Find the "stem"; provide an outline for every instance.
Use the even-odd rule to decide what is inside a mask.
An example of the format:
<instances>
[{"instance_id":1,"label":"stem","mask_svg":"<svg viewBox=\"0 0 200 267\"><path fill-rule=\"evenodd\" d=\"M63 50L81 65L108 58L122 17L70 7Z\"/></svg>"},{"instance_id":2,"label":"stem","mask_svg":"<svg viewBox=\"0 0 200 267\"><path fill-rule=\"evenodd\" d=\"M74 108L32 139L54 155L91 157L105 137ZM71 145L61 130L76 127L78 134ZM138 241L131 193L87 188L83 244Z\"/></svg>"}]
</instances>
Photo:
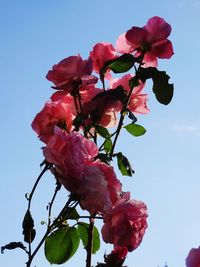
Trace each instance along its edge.
<instances>
[{"instance_id":1,"label":"stem","mask_svg":"<svg viewBox=\"0 0 200 267\"><path fill-rule=\"evenodd\" d=\"M34 257L37 253L40 248L48 235L50 232L50 228L48 228L45 234L40 242L36 248L31 256L30 258L29 256L29 259L27 263L26 262L27 267L30 267L31 265L31 263Z\"/></svg>"},{"instance_id":2,"label":"stem","mask_svg":"<svg viewBox=\"0 0 200 267\"><path fill-rule=\"evenodd\" d=\"M50 164L46 163L44 168L41 172L36 181L28 198L28 210L30 210L31 203L33 195L38 184L44 173L50 168Z\"/></svg>"},{"instance_id":3,"label":"stem","mask_svg":"<svg viewBox=\"0 0 200 267\"><path fill-rule=\"evenodd\" d=\"M68 207L71 201L71 199L70 197L65 206L50 226L50 219L52 206L55 199L56 195L60 188L59 189L59 185L57 185L53 196L49 206L49 216L47 228L46 232L41 240L32 254L32 255L29 256L29 259L27 263L26 262L26 267L30 267L33 259L45 241L50 232L52 231L53 227L57 222L61 215L66 209L66 207Z\"/></svg>"},{"instance_id":4,"label":"stem","mask_svg":"<svg viewBox=\"0 0 200 267\"><path fill-rule=\"evenodd\" d=\"M78 97L78 101L80 109L81 115L82 113L83 123L84 131L84 135L87 139L87 132L95 141L95 139L92 133L88 130L87 129L85 122L84 117L83 109L81 101L81 96L79 90L77 92Z\"/></svg>"},{"instance_id":5,"label":"stem","mask_svg":"<svg viewBox=\"0 0 200 267\"><path fill-rule=\"evenodd\" d=\"M123 123L123 122L125 115L126 110L129 103L132 92L133 92L134 86L133 86L130 91L122 108L121 113L120 120L117 128L115 137L114 139L112 148L110 154L110 160L112 160L113 155L117 140L119 136ZM137 71L135 76L136 78L137 76Z\"/></svg>"},{"instance_id":6,"label":"stem","mask_svg":"<svg viewBox=\"0 0 200 267\"><path fill-rule=\"evenodd\" d=\"M88 239L87 253L86 266L87 267L91 267L92 251L93 244L93 240L94 224L94 219L92 218L90 218L89 232Z\"/></svg>"},{"instance_id":7,"label":"stem","mask_svg":"<svg viewBox=\"0 0 200 267\"><path fill-rule=\"evenodd\" d=\"M56 185L56 186L54 194L50 203L49 204L48 220L48 223L47 228L50 228L51 221L51 217L52 207L56 196L61 187L61 185L57 180Z\"/></svg>"}]
</instances>

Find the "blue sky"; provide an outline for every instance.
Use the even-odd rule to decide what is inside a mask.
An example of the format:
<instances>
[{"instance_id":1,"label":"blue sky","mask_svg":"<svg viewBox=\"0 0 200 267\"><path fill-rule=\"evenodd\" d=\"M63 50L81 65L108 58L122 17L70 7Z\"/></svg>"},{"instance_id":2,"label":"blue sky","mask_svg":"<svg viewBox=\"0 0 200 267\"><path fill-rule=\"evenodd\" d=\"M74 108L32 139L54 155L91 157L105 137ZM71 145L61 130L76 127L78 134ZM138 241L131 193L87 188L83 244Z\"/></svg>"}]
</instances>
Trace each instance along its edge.
<instances>
[{"instance_id":1,"label":"blue sky","mask_svg":"<svg viewBox=\"0 0 200 267\"><path fill-rule=\"evenodd\" d=\"M138 116L138 122L146 128L148 132L141 138L131 138L125 133L121 134L118 149L124 151L130 160L136 172L133 178L123 178L119 176L126 190L130 190L133 198L141 200L147 204L149 212L148 229L140 247L128 256L126 263L129 267L163 267L166 260L170 267L174 266L179 267L185 266L185 258L190 248L200 246L200 211L199 207L200 199L200 159L199 155L200 139L200 114L199 110L200 88L199 61L200 37L199 33L200 19L200 1L191 0L145 1L124 0L96 1L87 0L63 1L40 0L30 1L0 0L0 28L1 38L0 61L1 85L1 163L0 212L1 216L0 227L1 245L13 241L21 241L21 223L26 207L25 193L29 191L40 170L39 165L43 159L41 149L42 144L36 137L30 126L35 115L52 93L49 82L45 79L45 75L52 65L64 58L79 53L86 59L93 45L98 42L106 41L114 44L118 36L134 25L143 26L149 18L155 15L161 16L172 25L173 30L170 38L173 42L175 54L171 60L164 60L159 62L159 70L166 70L175 86L175 93L172 103L166 107L157 103L151 90L151 84L147 85L145 90L149 95L150 114ZM46 218L45 208L53 189L53 180L51 175L46 175L37 194L33 207L33 214L37 221L36 225L40 235L43 227L38 223ZM4 255L0 255L0 265L5 267L22 266L26 259L20 250L11 252L7 251ZM84 252L80 249L78 255L63 266L84 266ZM34 262L36 266L50 266L41 252ZM94 258L94 263L101 260L105 251L109 251L111 247L103 245L100 251ZM64 190L56 203L57 210L62 206L65 196Z\"/></svg>"}]
</instances>

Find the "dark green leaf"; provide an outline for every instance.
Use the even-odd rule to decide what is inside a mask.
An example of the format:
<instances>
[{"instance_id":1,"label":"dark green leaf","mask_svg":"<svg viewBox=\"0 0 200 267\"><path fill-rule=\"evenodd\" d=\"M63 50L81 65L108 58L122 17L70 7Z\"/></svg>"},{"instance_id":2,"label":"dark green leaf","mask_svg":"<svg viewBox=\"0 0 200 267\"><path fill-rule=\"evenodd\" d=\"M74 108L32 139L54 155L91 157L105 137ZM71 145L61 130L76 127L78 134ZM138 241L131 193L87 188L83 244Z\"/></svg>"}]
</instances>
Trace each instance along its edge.
<instances>
[{"instance_id":1,"label":"dark green leaf","mask_svg":"<svg viewBox=\"0 0 200 267\"><path fill-rule=\"evenodd\" d=\"M100 135L106 139L110 138L110 135L107 129L99 125L95 125L97 126L95 127L98 134L99 132L99 136Z\"/></svg>"},{"instance_id":2,"label":"dark green leaf","mask_svg":"<svg viewBox=\"0 0 200 267\"><path fill-rule=\"evenodd\" d=\"M87 251L88 240L89 230L89 224L81 222L81 223L78 224L78 230L80 238L82 241L84 247ZM100 246L100 239L98 230L94 225L93 234L93 243L92 252L93 254L97 252L99 250Z\"/></svg>"},{"instance_id":3,"label":"dark green leaf","mask_svg":"<svg viewBox=\"0 0 200 267\"><path fill-rule=\"evenodd\" d=\"M107 153L111 152L112 148L112 140L111 139L107 139L104 144L104 149L106 152Z\"/></svg>"},{"instance_id":4,"label":"dark green leaf","mask_svg":"<svg viewBox=\"0 0 200 267\"><path fill-rule=\"evenodd\" d=\"M132 68L134 64L137 60L132 54L123 54L123 55L119 57L112 60L106 62L103 67L101 71L101 73L105 73L108 69L112 70L115 73L123 73L128 71Z\"/></svg>"},{"instance_id":5,"label":"dark green leaf","mask_svg":"<svg viewBox=\"0 0 200 267\"><path fill-rule=\"evenodd\" d=\"M66 262L68 260L74 255L78 248L80 240L77 230L75 227L65 227L59 229L46 238L45 243L45 255L47 260L52 264L62 264Z\"/></svg>"},{"instance_id":6,"label":"dark green leaf","mask_svg":"<svg viewBox=\"0 0 200 267\"><path fill-rule=\"evenodd\" d=\"M75 127L75 131L78 131L80 127L83 123L83 119L84 120L82 115L78 114L80 115L76 116L77 117L73 120L73 124Z\"/></svg>"},{"instance_id":7,"label":"dark green leaf","mask_svg":"<svg viewBox=\"0 0 200 267\"><path fill-rule=\"evenodd\" d=\"M140 68L139 74L138 74L141 80L144 82L148 79L151 78L153 81L153 91L158 101L159 102L166 105L170 103L172 99L173 95L174 85L169 83L169 81L170 77L167 75L165 71L160 71L155 68L151 67L147 68Z\"/></svg>"},{"instance_id":8,"label":"dark green leaf","mask_svg":"<svg viewBox=\"0 0 200 267\"><path fill-rule=\"evenodd\" d=\"M137 85L141 85L140 84L138 77L135 76L133 77L129 80L129 85L131 89L134 87L139 86Z\"/></svg>"},{"instance_id":9,"label":"dark green leaf","mask_svg":"<svg viewBox=\"0 0 200 267\"><path fill-rule=\"evenodd\" d=\"M110 163L110 159L109 159L108 155L101 153L100 154L99 152L98 157L101 161L107 163L105 164L109 164Z\"/></svg>"},{"instance_id":10,"label":"dark green leaf","mask_svg":"<svg viewBox=\"0 0 200 267\"><path fill-rule=\"evenodd\" d=\"M143 135L146 133L146 129L142 126L137 124L130 123L132 124L129 124L123 127L129 132L129 133L136 137Z\"/></svg>"},{"instance_id":11,"label":"dark green leaf","mask_svg":"<svg viewBox=\"0 0 200 267\"><path fill-rule=\"evenodd\" d=\"M67 214L69 214L66 219L71 219L78 220L80 216L79 215L75 208L70 208L70 207L68 208L72 210L68 212L70 213Z\"/></svg>"},{"instance_id":12,"label":"dark green leaf","mask_svg":"<svg viewBox=\"0 0 200 267\"><path fill-rule=\"evenodd\" d=\"M22 225L23 229L24 241L28 243L30 243L34 240L36 233L35 229L34 228L34 223L33 219L29 210L27 210L27 211L24 218Z\"/></svg>"},{"instance_id":13,"label":"dark green leaf","mask_svg":"<svg viewBox=\"0 0 200 267\"><path fill-rule=\"evenodd\" d=\"M121 153L117 153L117 161L120 172L121 170L122 175L128 176L132 176L132 175L134 172L127 158L120 152Z\"/></svg>"}]
</instances>

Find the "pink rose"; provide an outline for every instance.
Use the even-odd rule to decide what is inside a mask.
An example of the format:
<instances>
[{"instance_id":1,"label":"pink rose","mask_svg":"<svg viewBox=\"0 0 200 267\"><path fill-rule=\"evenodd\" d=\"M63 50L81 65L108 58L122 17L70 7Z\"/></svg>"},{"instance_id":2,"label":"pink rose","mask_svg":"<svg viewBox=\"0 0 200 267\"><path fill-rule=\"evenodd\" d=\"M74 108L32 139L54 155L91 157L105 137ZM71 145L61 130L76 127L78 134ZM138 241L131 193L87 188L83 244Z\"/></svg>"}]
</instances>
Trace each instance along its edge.
<instances>
[{"instance_id":1,"label":"pink rose","mask_svg":"<svg viewBox=\"0 0 200 267\"><path fill-rule=\"evenodd\" d=\"M138 86L134 87L133 92L132 92L128 107L132 112L141 114L145 114L149 112L149 110L147 106L147 94L143 94L142 91L144 87L144 85L141 81L140 84ZM126 74L121 78L110 79L110 88L112 89L116 88L121 85L127 92L128 94L130 91L129 80L134 76L130 74Z\"/></svg>"},{"instance_id":2,"label":"pink rose","mask_svg":"<svg viewBox=\"0 0 200 267\"><path fill-rule=\"evenodd\" d=\"M71 106L73 99L67 98L65 98L65 101L57 100L59 101L50 101L52 100L47 101L45 105L41 111L36 115L32 123L32 127L33 129L38 135L41 141L42 141L46 144L54 134L54 127L57 126L67 131L68 132L72 131L72 122L74 118L74 116L71 111Z\"/></svg>"},{"instance_id":3,"label":"pink rose","mask_svg":"<svg viewBox=\"0 0 200 267\"><path fill-rule=\"evenodd\" d=\"M200 267L200 247L198 248L192 248L189 253L186 259L186 266L189 267Z\"/></svg>"},{"instance_id":4,"label":"pink rose","mask_svg":"<svg viewBox=\"0 0 200 267\"><path fill-rule=\"evenodd\" d=\"M91 75L92 71L92 62L90 58L88 60L84 60L78 55L76 56L71 56L67 58L64 59L57 64L52 67L52 71L51 69L47 74L46 78L50 81L52 81L55 85L54 89L63 90L64 90L71 93L72 92L76 91L79 87L83 85L94 84L98 81L96 77Z\"/></svg>"},{"instance_id":5,"label":"pink rose","mask_svg":"<svg viewBox=\"0 0 200 267\"><path fill-rule=\"evenodd\" d=\"M136 56L138 56L145 52L145 55L143 61L146 67L150 66L155 67L157 66L157 58L164 58L168 59L174 54L172 45L171 41L167 39L171 32L171 26L163 19L156 16L149 19L147 23L144 27L133 27L124 34L119 37L116 43L116 51L123 53L132 53L133 51L137 51Z\"/></svg>"},{"instance_id":6,"label":"pink rose","mask_svg":"<svg viewBox=\"0 0 200 267\"><path fill-rule=\"evenodd\" d=\"M105 62L113 59L117 57L116 51L115 50L112 44L105 42L101 42L103 43L98 43L94 46L92 51L90 52L90 56L93 62L93 68L95 72L99 73Z\"/></svg>"},{"instance_id":7,"label":"pink rose","mask_svg":"<svg viewBox=\"0 0 200 267\"><path fill-rule=\"evenodd\" d=\"M75 190L76 194L80 197L80 204L82 208L88 210L91 214L98 213L102 214L109 209L115 204L117 200L121 198L121 194L122 190L120 181L118 180L112 167L98 160L90 163L86 165L81 175L81 182L77 186Z\"/></svg>"},{"instance_id":8,"label":"pink rose","mask_svg":"<svg viewBox=\"0 0 200 267\"><path fill-rule=\"evenodd\" d=\"M113 208L104 215L104 225L102 229L102 235L103 239L106 243L110 243L114 244L114 247L125 247L128 251L132 251L137 248L140 244L144 235L145 231L147 227L147 210L146 206L143 202L134 200L127 200L123 198L117 202Z\"/></svg>"},{"instance_id":9,"label":"pink rose","mask_svg":"<svg viewBox=\"0 0 200 267\"><path fill-rule=\"evenodd\" d=\"M43 153L47 162L54 164L55 168L55 172L58 176L60 183L64 185L68 190L73 192L77 186L76 183L78 183L86 164L90 164L98 154L98 148L94 142L85 138L81 134L76 132L72 132L69 134L56 127L54 135L43 149Z\"/></svg>"},{"instance_id":10,"label":"pink rose","mask_svg":"<svg viewBox=\"0 0 200 267\"><path fill-rule=\"evenodd\" d=\"M84 103L83 108L84 114L89 116L91 119L91 121L99 123L101 126L106 127L112 127L116 125L118 112L121 111L122 105L121 106L120 96L121 92L115 92L110 90L104 91L102 90L104 89L97 89L96 91L96 95L89 101Z\"/></svg>"}]
</instances>

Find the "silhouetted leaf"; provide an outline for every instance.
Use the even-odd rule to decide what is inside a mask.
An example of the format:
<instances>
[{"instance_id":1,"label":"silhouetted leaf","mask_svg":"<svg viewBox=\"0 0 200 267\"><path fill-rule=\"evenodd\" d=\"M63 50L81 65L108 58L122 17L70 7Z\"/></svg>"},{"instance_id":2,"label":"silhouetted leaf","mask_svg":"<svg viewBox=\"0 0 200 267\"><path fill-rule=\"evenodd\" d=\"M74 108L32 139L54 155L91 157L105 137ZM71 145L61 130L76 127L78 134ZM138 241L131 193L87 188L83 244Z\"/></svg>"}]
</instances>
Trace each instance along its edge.
<instances>
[{"instance_id":1,"label":"silhouetted leaf","mask_svg":"<svg viewBox=\"0 0 200 267\"><path fill-rule=\"evenodd\" d=\"M1 247L1 253L4 253L4 250L9 249L7 250L17 249L15 248L20 248L24 250L26 250L26 247L22 244L24 243L18 242L12 242L6 245Z\"/></svg>"},{"instance_id":2,"label":"silhouetted leaf","mask_svg":"<svg viewBox=\"0 0 200 267\"><path fill-rule=\"evenodd\" d=\"M122 175L128 176L132 176L132 175L134 172L127 158L120 152L121 153L117 153L116 155L117 157L117 161L120 172L121 170Z\"/></svg>"},{"instance_id":3,"label":"silhouetted leaf","mask_svg":"<svg viewBox=\"0 0 200 267\"><path fill-rule=\"evenodd\" d=\"M146 133L146 129L142 126L137 124L130 123L132 124L129 124L123 127L129 132L129 133L136 137L143 135Z\"/></svg>"},{"instance_id":4,"label":"silhouetted leaf","mask_svg":"<svg viewBox=\"0 0 200 267\"><path fill-rule=\"evenodd\" d=\"M89 224L82 222L78 224L78 231L80 238L82 241L84 247L87 251L88 242L89 228ZM100 246L100 239L98 230L94 225L93 234L93 243L92 252L93 254L97 252L99 250Z\"/></svg>"},{"instance_id":5,"label":"silhouetted leaf","mask_svg":"<svg viewBox=\"0 0 200 267\"><path fill-rule=\"evenodd\" d=\"M133 112L128 109L127 112L128 110L128 117L132 120L132 124L133 124L138 121L137 120L137 119Z\"/></svg>"},{"instance_id":6,"label":"silhouetted leaf","mask_svg":"<svg viewBox=\"0 0 200 267\"><path fill-rule=\"evenodd\" d=\"M23 229L24 241L28 243L32 243L33 239L34 240L36 233L35 229L34 228L34 223L33 219L29 210L27 210L27 211L24 218L22 225Z\"/></svg>"},{"instance_id":7,"label":"silhouetted leaf","mask_svg":"<svg viewBox=\"0 0 200 267\"><path fill-rule=\"evenodd\" d=\"M110 163L110 159L109 156L103 153L99 153L97 157L98 158L103 162L106 162L104 163L108 164Z\"/></svg>"},{"instance_id":8,"label":"silhouetted leaf","mask_svg":"<svg viewBox=\"0 0 200 267\"><path fill-rule=\"evenodd\" d=\"M174 87L172 83L171 85L169 82L170 77L167 75L165 71L160 71L153 67L148 67L150 68L140 68L138 75L143 82L147 81L145 80L151 78L153 82L153 91L155 94L156 98L161 104L165 104L166 105L170 103L172 99L173 95L173 91Z\"/></svg>"},{"instance_id":9,"label":"silhouetted leaf","mask_svg":"<svg viewBox=\"0 0 200 267\"><path fill-rule=\"evenodd\" d=\"M80 242L80 239L76 228L74 227L65 227L59 229L46 238L45 243L45 255L47 260L52 264L63 264L73 256L77 250Z\"/></svg>"}]
</instances>

